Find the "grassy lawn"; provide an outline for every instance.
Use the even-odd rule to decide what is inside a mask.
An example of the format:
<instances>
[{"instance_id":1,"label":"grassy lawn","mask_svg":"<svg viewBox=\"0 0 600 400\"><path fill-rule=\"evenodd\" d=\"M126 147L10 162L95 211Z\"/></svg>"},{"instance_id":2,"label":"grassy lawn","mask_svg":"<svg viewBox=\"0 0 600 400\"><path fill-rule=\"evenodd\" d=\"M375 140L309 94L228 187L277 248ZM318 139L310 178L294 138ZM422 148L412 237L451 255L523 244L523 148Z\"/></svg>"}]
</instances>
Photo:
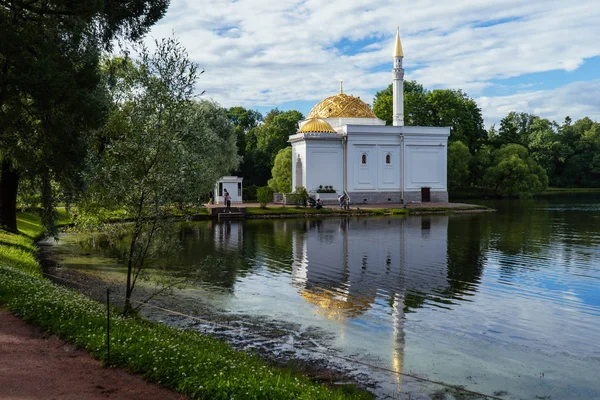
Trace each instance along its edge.
<instances>
[{"instance_id":1,"label":"grassy lawn","mask_svg":"<svg viewBox=\"0 0 600 400\"><path fill-rule=\"evenodd\" d=\"M125 318L117 315L111 322L110 352L110 364L124 367L133 372L140 373L147 379L179 392L191 398L222 399L320 399L373 398L370 394L357 390L352 384L332 389L295 372L269 366L255 356L233 350L227 343L198 333L175 329L139 318ZM22 234L16 234L0 231L0 304L22 319L33 323L86 350L97 359L107 362L106 341L106 310L105 306L73 290L61 287L41 277L34 240L42 234L39 218L29 213L20 213L18 217L18 227ZM63 223L69 221L63 216Z\"/></svg>"}]
</instances>

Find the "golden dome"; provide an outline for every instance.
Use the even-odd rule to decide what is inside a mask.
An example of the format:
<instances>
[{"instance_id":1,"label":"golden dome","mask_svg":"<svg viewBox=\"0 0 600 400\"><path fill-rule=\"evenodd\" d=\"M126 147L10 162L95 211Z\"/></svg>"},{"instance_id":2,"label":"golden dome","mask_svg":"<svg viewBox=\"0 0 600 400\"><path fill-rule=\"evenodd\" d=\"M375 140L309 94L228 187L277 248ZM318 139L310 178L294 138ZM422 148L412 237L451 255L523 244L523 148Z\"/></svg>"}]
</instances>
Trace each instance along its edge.
<instances>
[{"instance_id":1,"label":"golden dome","mask_svg":"<svg viewBox=\"0 0 600 400\"><path fill-rule=\"evenodd\" d=\"M377 118L370 106L361 100L360 98L341 93L336 95L328 97L313 107L308 116L309 119L316 118Z\"/></svg>"},{"instance_id":2,"label":"golden dome","mask_svg":"<svg viewBox=\"0 0 600 400\"><path fill-rule=\"evenodd\" d=\"M309 119L302 127L299 132L303 133L316 132L321 133L319 132L337 133L331 126L329 123L320 119Z\"/></svg>"}]
</instances>

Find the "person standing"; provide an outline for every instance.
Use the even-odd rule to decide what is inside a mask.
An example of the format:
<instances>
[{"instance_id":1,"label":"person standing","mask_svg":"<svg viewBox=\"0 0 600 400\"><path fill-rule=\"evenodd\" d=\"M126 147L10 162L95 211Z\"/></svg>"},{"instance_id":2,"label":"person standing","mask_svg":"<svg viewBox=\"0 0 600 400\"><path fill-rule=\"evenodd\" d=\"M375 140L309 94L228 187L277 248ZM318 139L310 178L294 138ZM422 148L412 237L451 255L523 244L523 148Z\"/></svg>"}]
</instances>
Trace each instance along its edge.
<instances>
[{"instance_id":1,"label":"person standing","mask_svg":"<svg viewBox=\"0 0 600 400\"><path fill-rule=\"evenodd\" d=\"M338 197L339 205L340 209L342 209L344 208L345 200L345 194L343 193L339 196Z\"/></svg>"},{"instance_id":2,"label":"person standing","mask_svg":"<svg viewBox=\"0 0 600 400\"><path fill-rule=\"evenodd\" d=\"M224 189L224 198L227 212L228 211L230 211L231 203L231 197L227 189Z\"/></svg>"},{"instance_id":3,"label":"person standing","mask_svg":"<svg viewBox=\"0 0 600 400\"><path fill-rule=\"evenodd\" d=\"M210 192L209 193L209 200L208 204L210 205L214 204L214 195L212 191Z\"/></svg>"}]
</instances>

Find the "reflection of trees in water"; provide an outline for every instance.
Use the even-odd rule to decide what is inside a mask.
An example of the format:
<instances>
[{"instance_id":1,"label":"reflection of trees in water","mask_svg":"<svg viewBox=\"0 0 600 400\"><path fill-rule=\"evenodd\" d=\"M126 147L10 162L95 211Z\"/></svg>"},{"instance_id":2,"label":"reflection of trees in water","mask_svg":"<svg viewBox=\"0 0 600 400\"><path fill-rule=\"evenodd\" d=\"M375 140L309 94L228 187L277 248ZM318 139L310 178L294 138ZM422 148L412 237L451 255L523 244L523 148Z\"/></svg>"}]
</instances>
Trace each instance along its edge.
<instances>
[{"instance_id":1,"label":"reflection of trees in water","mask_svg":"<svg viewBox=\"0 0 600 400\"><path fill-rule=\"evenodd\" d=\"M273 221L249 220L247 221L230 221L187 224L182 227L184 251L177 256L186 261L193 271L196 265L198 274L202 282L224 288L233 288L236 280L254 272L258 268L264 266L271 270L290 270L292 254L292 237L294 230L305 230L305 222L301 220L287 221Z\"/></svg>"},{"instance_id":2,"label":"reflection of trees in water","mask_svg":"<svg viewBox=\"0 0 600 400\"><path fill-rule=\"evenodd\" d=\"M542 199L515 201L505 201L494 204L500 208L499 212L488 214L479 220L482 225L481 236L488 240L488 249L499 253L498 260L503 278L509 278L525 269L529 271L542 270L554 266L559 262L566 265L577 264L577 268L587 268L586 263L598 257L598 251L593 251L600 243L598 221L590 206L590 199L562 197L558 199ZM554 260L551 264L543 260Z\"/></svg>"},{"instance_id":3,"label":"reflection of trees in water","mask_svg":"<svg viewBox=\"0 0 600 400\"><path fill-rule=\"evenodd\" d=\"M446 296L450 298L462 294L475 291L483 272L485 260L485 255L488 245L488 233L480 215L465 215L463 216L456 216L449 219L448 230L448 251L447 255L448 271L448 280L449 286Z\"/></svg>"}]
</instances>

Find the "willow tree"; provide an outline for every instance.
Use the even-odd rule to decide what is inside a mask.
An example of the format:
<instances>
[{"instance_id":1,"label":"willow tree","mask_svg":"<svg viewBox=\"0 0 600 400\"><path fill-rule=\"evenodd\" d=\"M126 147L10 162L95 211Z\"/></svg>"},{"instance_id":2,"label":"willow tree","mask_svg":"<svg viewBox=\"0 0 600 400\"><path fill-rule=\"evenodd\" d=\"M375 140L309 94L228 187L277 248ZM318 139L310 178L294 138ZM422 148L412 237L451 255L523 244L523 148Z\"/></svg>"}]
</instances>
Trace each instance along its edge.
<instances>
[{"instance_id":1,"label":"willow tree","mask_svg":"<svg viewBox=\"0 0 600 400\"><path fill-rule=\"evenodd\" d=\"M206 193L213 188L218 178L237 167L236 135L224 109L209 101L193 101L194 85L198 75L196 65L190 61L185 50L177 40L170 38L156 42L156 49L152 54L145 46L139 49L139 62L121 58L108 61L105 65L114 106L96 146L97 152L89 178L89 189L83 205L86 215L95 217L100 221L115 210L124 210L131 222L127 250L123 257L127 268L127 277L125 311L132 311L131 298L137 281L149 258L156 238L172 222L170 206L176 203L185 207L195 204L200 193Z\"/></svg>"}]
</instances>

